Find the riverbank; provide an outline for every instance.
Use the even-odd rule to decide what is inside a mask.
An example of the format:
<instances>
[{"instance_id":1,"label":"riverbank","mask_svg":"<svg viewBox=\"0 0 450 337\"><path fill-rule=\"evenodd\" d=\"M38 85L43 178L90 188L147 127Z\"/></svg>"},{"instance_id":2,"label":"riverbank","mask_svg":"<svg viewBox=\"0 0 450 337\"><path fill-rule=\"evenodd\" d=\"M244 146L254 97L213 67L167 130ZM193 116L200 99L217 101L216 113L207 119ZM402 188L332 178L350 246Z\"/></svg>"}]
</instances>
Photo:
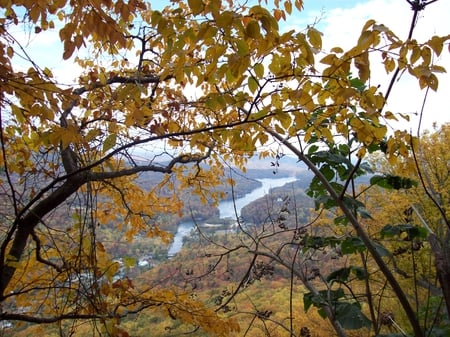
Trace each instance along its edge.
<instances>
[{"instance_id":1,"label":"riverbank","mask_svg":"<svg viewBox=\"0 0 450 337\"><path fill-rule=\"evenodd\" d=\"M271 188L279 187L294 181L298 178L291 176L293 177L271 178L257 179L261 184L261 186L246 194L240 198L236 198L233 200L227 200L219 202L218 209L219 207L220 218L206 223L198 223L199 228L207 230L209 232L213 231L232 230L232 226L236 223L236 218L240 216L241 209L251 202L269 193ZM168 257L171 257L177 254L182 248L184 237L188 236L197 224L192 221L186 221L179 224L173 240L168 251Z\"/></svg>"}]
</instances>

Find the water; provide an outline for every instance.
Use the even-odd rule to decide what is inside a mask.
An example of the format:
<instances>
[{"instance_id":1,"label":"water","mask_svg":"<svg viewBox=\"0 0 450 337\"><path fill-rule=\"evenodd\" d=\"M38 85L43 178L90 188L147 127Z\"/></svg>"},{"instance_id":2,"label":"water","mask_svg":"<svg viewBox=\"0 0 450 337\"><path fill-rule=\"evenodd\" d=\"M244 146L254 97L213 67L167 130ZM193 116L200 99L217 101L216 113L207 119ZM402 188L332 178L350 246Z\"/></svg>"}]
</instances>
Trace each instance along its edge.
<instances>
[{"instance_id":1,"label":"water","mask_svg":"<svg viewBox=\"0 0 450 337\"><path fill-rule=\"evenodd\" d=\"M264 179L258 179L263 185L242 197L237 199L233 203L233 200L229 200L220 202L218 207L220 211L220 218L236 218L236 213L234 208L234 204L236 205L236 209L238 212L238 217L242 208L251 202L267 194L271 188L282 186L287 183L295 181L297 179L294 177L289 177L285 178L281 178L273 179L268 178Z\"/></svg>"},{"instance_id":2,"label":"water","mask_svg":"<svg viewBox=\"0 0 450 337\"><path fill-rule=\"evenodd\" d=\"M230 200L219 202L218 208L219 208L221 218L236 218L235 205L239 216L242 208L251 202L267 194L271 188L282 186L297 179L294 177L288 177L286 178L282 178L272 179L268 178L264 179L258 179L262 184L262 186L240 198L235 199L234 201ZM180 223L171 246L168 252L168 256L173 256L181 250L183 242L183 238L188 235L195 225L190 221L181 223Z\"/></svg>"},{"instance_id":3,"label":"water","mask_svg":"<svg viewBox=\"0 0 450 337\"><path fill-rule=\"evenodd\" d=\"M181 250L183 243L183 238L189 234L193 228L195 223L191 222L183 222L178 225L178 228L173 241L168 251L168 257L173 256Z\"/></svg>"}]
</instances>

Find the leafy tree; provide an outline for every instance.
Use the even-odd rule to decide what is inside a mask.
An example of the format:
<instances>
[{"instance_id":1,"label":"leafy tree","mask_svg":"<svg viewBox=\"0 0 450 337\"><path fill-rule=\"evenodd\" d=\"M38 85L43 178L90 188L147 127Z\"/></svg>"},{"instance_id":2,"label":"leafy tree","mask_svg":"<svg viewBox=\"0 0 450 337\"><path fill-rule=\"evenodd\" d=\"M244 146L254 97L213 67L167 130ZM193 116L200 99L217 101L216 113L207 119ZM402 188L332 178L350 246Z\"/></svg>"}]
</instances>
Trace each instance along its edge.
<instances>
[{"instance_id":1,"label":"leafy tree","mask_svg":"<svg viewBox=\"0 0 450 337\"><path fill-rule=\"evenodd\" d=\"M170 242L170 235L164 231L164 213L178 213L182 207L177 189L188 189L205 201L214 199L207 191L219 183L224 160L233 160L239 167L255 148L256 139L246 134L249 118L238 110L247 102L246 71L261 73L263 60L275 46L287 43L290 36L280 36L276 19L262 6L247 7L231 2L175 1L163 10L153 10L147 2L137 1L106 1L54 1L44 4L32 1L3 2L0 32L1 65L2 237L0 253L2 320L49 323L65 320L93 320L111 335L122 333L119 323L121 317L145 309L159 308L211 333L221 335L236 328L200 304L167 288L158 290L137 288L132 279L117 279L118 263L111 260L103 244L98 240L97 231L106 224L117 226L129 241L141 233ZM81 69L78 84L68 86L58 82L49 68L41 68L37 60L31 59L17 32L22 29L29 34L52 34L57 31L64 48L62 58L75 63ZM146 172L161 173L148 191L137 183L137 177ZM245 153L232 153L244 143ZM260 46L257 54L248 53L255 46ZM196 92L190 94L188 89L194 87Z\"/></svg>"},{"instance_id":2,"label":"leafy tree","mask_svg":"<svg viewBox=\"0 0 450 337\"><path fill-rule=\"evenodd\" d=\"M448 278L446 261L448 261L448 215L446 210L448 206L448 155L446 149L449 133L448 123L431 131L427 131L420 135L418 146L412 149L412 155L408 158L394 166L376 163L378 167L383 168L384 174L402 174L412 179L416 179L419 184L417 188L391 192L395 201L392 205L393 211L385 214L384 226L380 231L381 236L393 241L395 246L392 250L397 260L397 265L405 269L405 276L415 281L415 285L409 285L409 289L414 290L411 295L419 299L418 304L419 312L424 315L424 325L430 333L444 335L448 333L448 324L449 310L447 291ZM381 205L379 196L376 204ZM433 255L434 259L430 261L429 257ZM439 304L435 303L437 297Z\"/></svg>"},{"instance_id":3,"label":"leafy tree","mask_svg":"<svg viewBox=\"0 0 450 337\"><path fill-rule=\"evenodd\" d=\"M412 39L413 25L405 42L386 27L371 20L366 23L356 46L346 51L336 46L322 58L321 34L313 25L300 32L280 32L278 22L292 12L294 6L301 10L302 1L275 1L272 12L260 5L250 7L233 1L203 0L174 1L164 9L156 10L144 1L79 1L75 3L62 0L43 5L33 1L3 2L0 32L1 86L2 241L0 251L0 298L2 305L1 319L37 323L89 320L110 335L127 335L119 323L122 317L144 310L158 310L217 336L238 331L237 324L185 293L162 287L154 288L131 279L118 277L119 264L111 260L97 233L101 226L115 224L129 240L142 233L169 242L170 236L164 229L164 214L179 212L182 206L178 191L187 189L207 203L215 198L212 187L220 183L224 165L231 162L241 168L260 146L275 140L283 148L294 153L315 175L309 190L319 205L331 210L339 208L343 215L334 221L351 225L354 231L340 240L302 231L302 224L296 223L294 228L278 228L274 233L252 232L240 223L241 234L251 242L244 246L252 255L246 274L235 290L234 296L241 290L261 255L283 265L310 289L304 305L318 307L340 336L346 335L345 328L358 328L375 324L364 317L357 299L348 300L341 289L318 290L304 272L316 252L310 248L344 245L346 253L368 251L404 310L416 337L425 336L417 315L377 246L360 222L370 216L353 188L353 179L369 171L362 161L367 153L382 150L392 165L408 154L417 142L408 132L396 131L389 135L384 121L401 117L383 109L392 87L384 94L369 84L372 53L380 53L387 73L392 73L392 86L400 71L406 71L417 78L421 87L437 90L437 74L445 69L433 63L433 55L440 55L449 37L434 36L422 44ZM82 70L77 85L63 85L45 68L29 57L17 34L17 27L29 27L29 34L48 34L57 29L64 48L62 58L76 63ZM156 172L162 174L150 190L142 188L136 180L146 172ZM411 180L390 175L379 181L395 187L411 187ZM269 243L274 234L291 235L290 243L277 247ZM419 12L428 6L426 2L412 0L414 23ZM26 71L15 64L19 57L28 62ZM294 268L300 252L308 256L300 261L301 269ZM356 314L361 325L355 327L351 322ZM358 278L361 270L350 269ZM292 324L287 330L294 335ZM293 317L293 304L288 316Z\"/></svg>"},{"instance_id":4,"label":"leafy tree","mask_svg":"<svg viewBox=\"0 0 450 337\"><path fill-rule=\"evenodd\" d=\"M412 39L416 20L420 11L425 10L430 3L415 0L412 4L412 24L407 38L404 42L385 26L370 19L364 26L356 45L347 51L337 47L319 60L323 68L320 73L314 59L316 50L321 49L321 35L312 28L305 33L296 35L297 41L309 39L314 49L299 46L276 49L268 68L272 75L269 79L255 77L256 84L248 86L253 94L251 104L244 108L247 114L267 117L253 124L255 134L263 135L258 141L265 143L268 135L276 139L283 150L291 152L313 172L314 177L307 193L316 200L316 208L327 215L321 222L332 222L327 231L322 230L302 233L278 248L268 248L263 241L270 235L278 235L278 231L253 233L246 232L254 241L250 251L256 256L266 256L289 269L310 291L304 298L305 309L315 305L322 315L330 320L339 336L347 336L346 329L372 328L378 335L380 316L372 312L370 320L362 310L362 304L373 299L360 300L352 288L347 288L349 279L358 279L370 286L368 258L376 267L387 293L394 297L405 313L409 326L401 331L411 330L415 336L425 336L425 325L416 306L418 299L410 300L397 275L398 270L390 265L392 253L372 236L371 227L364 225L373 219L362 193L357 189L357 178L372 173L372 169L364 160L368 155L380 150L391 166L401 163L420 149L417 137L401 130L388 131L387 122L405 117L385 110L385 104L400 72L407 72L417 79L421 88L437 90L438 80L436 73L445 72L444 68L433 63L431 55L440 55L449 36L435 36L422 43ZM327 253L338 249L338 253L347 256L359 253L364 265L343 265L328 275L307 263L316 259L319 251ZM447 232L442 230L439 235L428 233L437 267L436 271L443 297L448 299L447 290L449 280L444 261L449 258L446 252ZM371 184L390 189L411 189L417 185L417 174L412 179L402 172L373 177ZM371 69L374 54L379 54L391 83L384 95L377 87L370 85ZM448 227L444 204L440 204L442 193L428 193L428 197L440 211L440 220L444 229ZM401 231L414 233L419 242L427 235L422 229L413 229L408 225ZM426 179L420 178L427 191L435 189ZM293 246L299 255L282 254ZM419 172L429 165L420 162L417 166ZM315 278L319 279L324 289L318 288ZM298 224L291 231L296 234L299 230ZM313 222L302 227L312 228ZM305 273L308 268L312 275Z\"/></svg>"}]
</instances>

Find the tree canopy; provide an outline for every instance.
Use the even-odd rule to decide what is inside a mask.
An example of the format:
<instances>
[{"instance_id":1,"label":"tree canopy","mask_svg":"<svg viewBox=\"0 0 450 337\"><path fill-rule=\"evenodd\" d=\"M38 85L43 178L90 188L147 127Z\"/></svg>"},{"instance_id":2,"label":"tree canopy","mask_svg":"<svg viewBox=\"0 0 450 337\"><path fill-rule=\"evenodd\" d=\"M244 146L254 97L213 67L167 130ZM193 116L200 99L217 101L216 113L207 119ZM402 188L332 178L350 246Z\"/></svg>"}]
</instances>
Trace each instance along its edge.
<instances>
[{"instance_id":1,"label":"tree canopy","mask_svg":"<svg viewBox=\"0 0 450 337\"><path fill-rule=\"evenodd\" d=\"M434 60L445 51L450 36L431 36L424 42L412 38L417 17L432 1L410 1L412 21L408 37L402 38L381 23L370 20L363 26L357 43L346 51L338 46L324 52L321 32L313 25L298 30L280 31L279 24L295 10L301 11L304 2L286 0L250 5L231 0L173 0L166 8L156 9L146 1L97 0L81 1L56 0L52 1L0 1L2 12L0 19L0 78L1 202L0 295L2 320L47 323L76 320L100 322L102 333L119 336L127 334L120 326L121 318L145 310L158 310L217 336L240 334L236 321L177 289L148 287L136 280L118 277L119 264L112 260L96 232L111 224L122 230L129 241L141 234L171 242L171 234L165 230L166 215L182 211L181 190L197 195L205 203L214 204L222 194L214 187L224 182L224 168L231 166L245 169L246 160L256 154L264 157L290 151L314 173L314 178L308 191L319 209L336 212L335 224L348 226L344 239L321 241L324 247L347 244L347 254L367 252L365 261L370 259L405 313L408 327L417 337L426 336L423 323L386 259L387 253L362 223L372 217L354 184L356 177L373 173L365 160L372 153L380 153L392 167L401 167L411 156L416 164L396 174L386 173L370 181L374 185L397 189L411 189L417 180L425 189L425 195L439 211L432 214L444 224L439 232L427 232L441 291L450 312L448 224L445 191L437 171L428 182L428 172L435 172L430 160L428 166L419 159L426 156L418 137L405 130L388 130L388 122L406 117L384 107L401 72L416 79L421 89L438 90L438 75L446 70ZM317 290L301 272L292 267L292 274L301 279L310 292L304 307L316 306L341 337L347 329L378 327L374 316L364 317L359 301L341 302L342 290ZM58 33L63 49L62 59L70 61L81 70L76 84L61 83L49 68L41 67L38 60L30 58L18 35ZM379 56L391 84L385 93L370 82L375 54ZM282 257L249 247L253 266L259 253L286 265ZM147 189L137 179L148 171L160 175ZM348 309L360 319L360 326L349 324ZM364 278L357 267L342 271ZM331 302L322 299L334 295ZM301 252L297 235L297 252Z\"/></svg>"}]
</instances>

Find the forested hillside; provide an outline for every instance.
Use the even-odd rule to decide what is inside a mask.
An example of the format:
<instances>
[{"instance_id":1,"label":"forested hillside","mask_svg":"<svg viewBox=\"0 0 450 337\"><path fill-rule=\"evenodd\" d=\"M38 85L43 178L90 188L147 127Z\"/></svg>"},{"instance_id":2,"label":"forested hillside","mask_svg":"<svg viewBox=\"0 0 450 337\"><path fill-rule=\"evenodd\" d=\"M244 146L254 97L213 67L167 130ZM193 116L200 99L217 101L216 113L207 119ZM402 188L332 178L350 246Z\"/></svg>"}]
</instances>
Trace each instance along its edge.
<instances>
[{"instance_id":1,"label":"forested hillside","mask_svg":"<svg viewBox=\"0 0 450 337\"><path fill-rule=\"evenodd\" d=\"M13 0L0 2L0 335L5 336L130 336L305 337L320 336L437 337L450 335L450 299L449 142L448 105L440 90L446 86L450 39L448 28L433 29L435 21L450 9L446 0L412 0L388 3L376 0L347 4L354 14L367 4L400 27L393 28L370 17L359 23L358 13L327 30L322 21L342 18L304 15L308 2L300 0L246 1L224 0L173 0L169 1L119 0ZM237 202L269 179L291 182L237 210ZM217 206L233 201L232 212L223 218ZM168 255L169 245L184 237L176 251Z\"/></svg>"}]
</instances>

